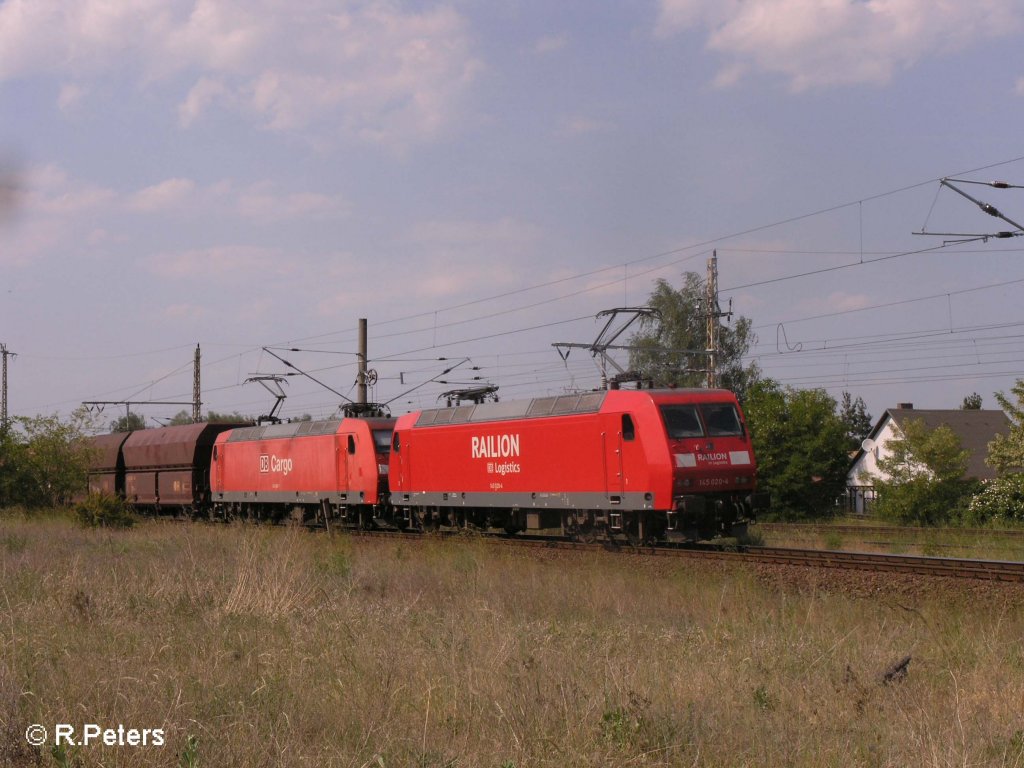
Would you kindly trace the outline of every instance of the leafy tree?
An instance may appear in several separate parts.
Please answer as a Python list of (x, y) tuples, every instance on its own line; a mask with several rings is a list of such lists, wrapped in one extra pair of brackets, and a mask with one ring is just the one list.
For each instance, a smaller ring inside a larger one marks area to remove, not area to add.
[(255, 419), (250, 416), (241, 415), (237, 410), (231, 413), (220, 413), (213, 411), (208, 411), (205, 420), (210, 423), (255, 423)]
[(983, 400), (982, 396), (976, 392), (964, 397), (961, 407), (962, 410), (979, 410), (982, 408)]
[(182, 409), (171, 418), (168, 422), (167, 426), (175, 426), (188, 425), (193, 423), (192, 415), (189, 411)]
[[(243, 415), (236, 411), (232, 413), (220, 413), (213, 411), (208, 411), (203, 421), (210, 423), (254, 423), (255, 420), (251, 417)], [(170, 419), (168, 426), (188, 425), (194, 423), (192, 416), (190, 411), (181, 410)]]
[(840, 417), (845, 425), (849, 451), (857, 450), (862, 442), (870, 433), (873, 427), (873, 421), (871, 416), (867, 411), (865, 403), (861, 397), (854, 399), (849, 392), (843, 391), (840, 406)]
[(744, 408), (758, 465), (759, 487), (771, 494), (771, 512), (788, 520), (832, 515), (835, 511), (835, 501), (843, 493), (848, 465), (847, 452), (848, 441), (847, 426), (836, 412), (836, 401), (822, 389), (800, 390), (781, 386), (773, 380), (765, 379), (754, 384), (747, 393)]
[(901, 436), (885, 443), (889, 453), (878, 460), (878, 467), (888, 478), (875, 478), (875, 487), (878, 493), (877, 510), (879, 515), (899, 523), (925, 525), (936, 524), (955, 518), (963, 513), (970, 498), (979, 488), (977, 481), (964, 479), (969, 453), (963, 447), (957, 434), (945, 424), (929, 431), (921, 419), (912, 419), (902, 425)]
[(1009, 397), (1001, 392), (997, 392), (995, 397), (1011, 422), (1009, 433), (1005, 435), (997, 435), (988, 445), (988, 455), (986, 461), (1000, 475), (1021, 471), (1024, 467), (1024, 379), (1018, 379), (1011, 390), (1017, 402), (1011, 401)]
[(95, 427), (85, 409), (79, 409), (65, 422), (55, 414), (50, 416), (20, 417), (13, 420), (13, 428), (0, 431), (0, 506), (21, 505), (32, 508), (50, 507), (67, 503), (85, 489), (86, 474), (92, 455), (91, 450), (85, 438), (86, 432)]
[(146, 421), (144, 417), (134, 412), (129, 411), (126, 415), (111, 422), (110, 427), (110, 432), (114, 433), (119, 432), (125, 432), (142, 430), (146, 429)]
[[(677, 291), (665, 279), (658, 279), (647, 305), (660, 312), (660, 319), (644, 318), (641, 322), (641, 330), (630, 338), (630, 345), (637, 348), (630, 351), (630, 367), (655, 382), (656, 386), (702, 386), (706, 379), (707, 356), (691, 350), (706, 350), (706, 314), (703, 282), (696, 273), (686, 272), (682, 286)], [(750, 319), (740, 316), (732, 327), (722, 325), (720, 333), (721, 350), (717, 364), (721, 386), (735, 391), (741, 396), (761, 376), (757, 363), (743, 364), (743, 358), (756, 340)]]

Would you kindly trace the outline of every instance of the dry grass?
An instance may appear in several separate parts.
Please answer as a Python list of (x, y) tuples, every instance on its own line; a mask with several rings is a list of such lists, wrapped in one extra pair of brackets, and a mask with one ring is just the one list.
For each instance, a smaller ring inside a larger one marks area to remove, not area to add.
[[(0, 520), (0, 766), (57, 765), (49, 750), (28, 749), (22, 736), (29, 723), (85, 722), (165, 729), (168, 744), (162, 748), (89, 746), (75, 749), (66, 764), (92, 766), (188, 765), (187, 737), (196, 736), (201, 766), (690, 766), (1024, 766), (1024, 618), (1020, 591), (994, 591), (985, 600), (949, 592), (888, 599), (859, 599), (813, 583), (789, 588), (742, 570), (608, 555), (533, 555), (483, 542), (353, 540), (282, 529), (146, 524), (125, 532), (86, 531), (64, 521)], [(908, 654), (913, 655), (905, 679), (881, 683), (886, 667)]]

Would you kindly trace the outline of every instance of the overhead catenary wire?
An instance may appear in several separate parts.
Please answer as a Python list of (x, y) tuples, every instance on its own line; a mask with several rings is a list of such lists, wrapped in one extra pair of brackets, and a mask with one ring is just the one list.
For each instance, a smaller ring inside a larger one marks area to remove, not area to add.
[[(822, 208), (803, 214), (778, 220), (771, 223), (743, 229), (699, 243), (693, 243), (613, 265), (523, 287), (482, 298), (457, 303), (450, 306), (402, 317), (393, 318), (371, 325), (375, 327), (389, 325), (442, 312), (460, 309), (501, 298), (517, 296), (542, 288), (559, 285), (575, 280), (661, 258), (690, 252), (703, 246), (721, 242), (734, 238), (839, 210), (855, 204), (860, 208), (864, 203), (917, 188), (936, 181), (936, 178), (927, 181), (908, 185), (865, 197), (858, 200)], [(442, 341), (440, 347), (450, 347), (492, 339), (573, 322), (585, 319), (589, 316), (583, 316), (542, 324), (508, 330), (451, 341)], [(751, 283), (722, 290), (736, 290), (764, 284), (781, 282), (785, 280), (793, 280), (820, 272), (813, 270), (779, 277), (769, 281)], [(1024, 160), (1024, 155), (953, 174), (949, 177), (973, 173)], [(897, 258), (916, 253), (923, 253), (944, 247), (938, 246), (933, 249), (923, 249), (916, 251), (900, 251), (886, 254), (876, 259), (864, 259), (865, 263)], [(510, 309), (483, 315), (482, 318), (505, 316), (517, 311), (524, 311), (528, 307)], [(833, 271), (861, 265), (857, 264), (842, 265), (826, 268), (822, 271)], [(402, 353), (391, 353), (381, 359), (382, 361), (397, 360)], [(530, 307), (553, 303), (560, 299), (548, 299), (528, 305)], [(337, 332), (301, 338), (307, 339), (337, 336)], [(456, 321), (452, 326), (479, 321), (478, 319)], [(133, 386), (147, 388), (155, 382), (141, 382)], [(681, 263), (700, 254), (693, 254), (672, 263)], [(593, 289), (586, 288), (573, 292), (569, 295), (578, 295)], [(227, 358), (233, 362), (241, 358), (241, 354), (234, 354)], [(949, 249), (949, 253), (970, 252), (978, 252), (955, 249)], [(737, 251), (758, 252), (758, 249), (736, 249)], [(666, 268), (665, 264), (653, 268), (650, 272)], [(420, 347), (422, 352), (435, 347)], [(129, 356), (148, 353), (129, 353)], [(405, 334), (387, 334), (392, 337)], [(893, 307), (902, 302), (892, 302)], [(603, 287), (613, 283), (602, 283)], [(786, 322), (798, 322), (801, 320), (792, 320)], [(225, 392), (232, 387), (224, 387)], [(217, 361), (208, 364), (212, 367)], [(255, 345), (250, 351), (256, 351)], [(404, 354), (415, 354), (415, 352), (408, 352)], [(124, 387), (117, 391), (125, 391)], [(165, 376), (158, 381), (164, 381)]]

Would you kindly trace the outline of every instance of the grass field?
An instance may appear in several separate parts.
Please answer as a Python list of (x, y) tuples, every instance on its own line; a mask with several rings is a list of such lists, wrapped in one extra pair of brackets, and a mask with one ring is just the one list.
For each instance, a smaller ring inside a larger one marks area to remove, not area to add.
[[(401, 542), (334, 537), (281, 528), (146, 523), (126, 532), (84, 530), (63, 519), (0, 518), (0, 766), (482, 766), (1024, 766), (1024, 590), (1010, 587), (971, 588), (931, 582), (882, 582), (870, 590), (849, 588), (836, 574), (766, 572), (609, 554), (533, 553), (476, 540)], [(25, 730), (33, 722), (52, 728), (57, 723), (164, 730), (163, 747), (89, 745), (58, 752), (26, 745)], [(909, 655), (906, 674), (884, 683), (886, 668)]]

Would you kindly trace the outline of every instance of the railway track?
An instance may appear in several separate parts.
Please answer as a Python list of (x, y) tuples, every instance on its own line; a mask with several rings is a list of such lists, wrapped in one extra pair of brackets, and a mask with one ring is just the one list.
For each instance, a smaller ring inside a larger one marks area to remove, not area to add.
[(964, 559), (923, 556), (811, 550), (768, 547), (749, 547), (744, 554), (759, 562), (809, 566), (821, 568), (838, 568), (920, 575), (1024, 583), (1024, 563), (1020, 562)]
[(917, 537), (924, 536), (967, 536), (1024, 539), (1024, 529), (1006, 529), (927, 527), (890, 526), (878, 525), (849, 525), (790, 523), (758, 523), (755, 528), (764, 532), (822, 534), (889, 536), (908, 535)]
[[(650, 546), (636, 547), (604, 541), (591, 543), (570, 541), (556, 537), (531, 536), (527, 537), (479, 536), (483, 540), (528, 547), (582, 551), (604, 551), (643, 556), (699, 558), (731, 561), (737, 563), (754, 563), (879, 572), (949, 578), (1024, 583), (1024, 562), (981, 560), (910, 555), (901, 555), (771, 547), (744, 546), (732, 549), (709, 546)], [(387, 532), (354, 532), (354, 536), (394, 536)], [(425, 538), (421, 534), (405, 533), (400, 535), (407, 539)], [(435, 535), (457, 537), (466, 535), (458, 532), (443, 532)]]

